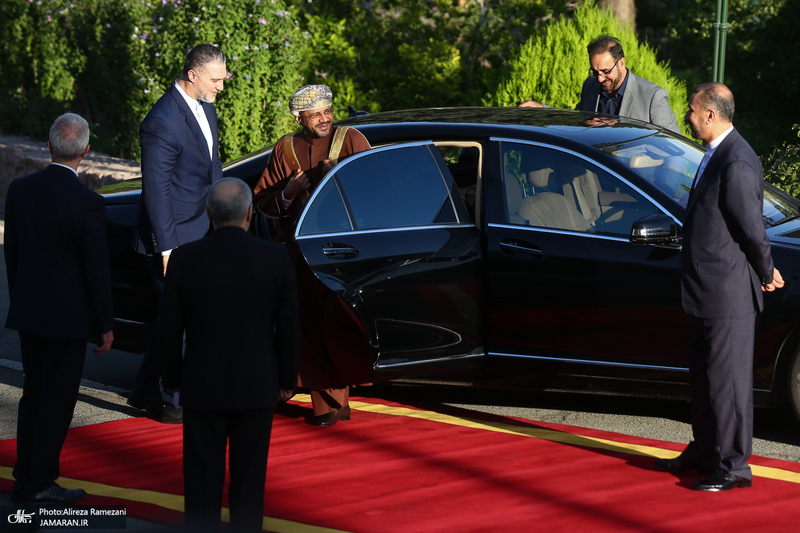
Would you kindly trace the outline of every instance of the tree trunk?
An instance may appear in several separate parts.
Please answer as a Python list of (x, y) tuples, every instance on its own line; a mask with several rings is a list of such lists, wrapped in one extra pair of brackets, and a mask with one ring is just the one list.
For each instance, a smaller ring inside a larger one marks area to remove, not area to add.
[(598, 5), (602, 8), (609, 8), (615, 17), (619, 19), (624, 25), (630, 25), (635, 32), (636, 26), (636, 8), (633, 0), (599, 0)]

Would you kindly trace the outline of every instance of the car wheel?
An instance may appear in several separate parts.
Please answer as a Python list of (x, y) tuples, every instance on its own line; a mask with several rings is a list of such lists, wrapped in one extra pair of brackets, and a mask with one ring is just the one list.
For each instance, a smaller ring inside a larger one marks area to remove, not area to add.
[(800, 347), (795, 352), (789, 368), (788, 390), (790, 402), (794, 411), (796, 417), (800, 421)]

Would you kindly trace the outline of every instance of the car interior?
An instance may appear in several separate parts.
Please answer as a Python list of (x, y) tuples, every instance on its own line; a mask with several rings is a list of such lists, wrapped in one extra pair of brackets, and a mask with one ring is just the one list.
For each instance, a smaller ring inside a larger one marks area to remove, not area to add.
[(508, 223), (572, 231), (628, 235), (633, 222), (652, 211), (651, 204), (626, 185), (603, 172), (592, 168), (577, 157), (553, 150), (534, 146), (518, 145), (504, 152), (504, 175)]

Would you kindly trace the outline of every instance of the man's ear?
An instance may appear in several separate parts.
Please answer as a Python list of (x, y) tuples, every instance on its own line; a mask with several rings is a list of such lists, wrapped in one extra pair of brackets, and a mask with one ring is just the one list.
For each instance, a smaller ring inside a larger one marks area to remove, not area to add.
[(213, 227), (213, 219), (209, 210), (207, 206), (206, 205), (205, 211), (208, 218), (212, 225)]
[(83, 153), (81, 154), (80, 159), (82, 159), (87, 155), (89, 150), (90, 150), (90, 145), (87, 144), (87, 145)]
[(299, 116), (301, 115), (296, 115), (295, 118), (298, 124), (302, 126), (302, 117)]

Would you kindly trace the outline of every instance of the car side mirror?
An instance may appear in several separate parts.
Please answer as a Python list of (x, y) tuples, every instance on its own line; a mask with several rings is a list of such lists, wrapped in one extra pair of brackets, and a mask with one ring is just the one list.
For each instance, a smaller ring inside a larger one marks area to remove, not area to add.
[(682, 237), (680, 227), (669, 215), (659, 214), (649, 215), (638, 220), (633, 223), (630, 236), (630, 243), (640, 245), (657, 245), (673, 247), (679, 247), (682, 243)]

